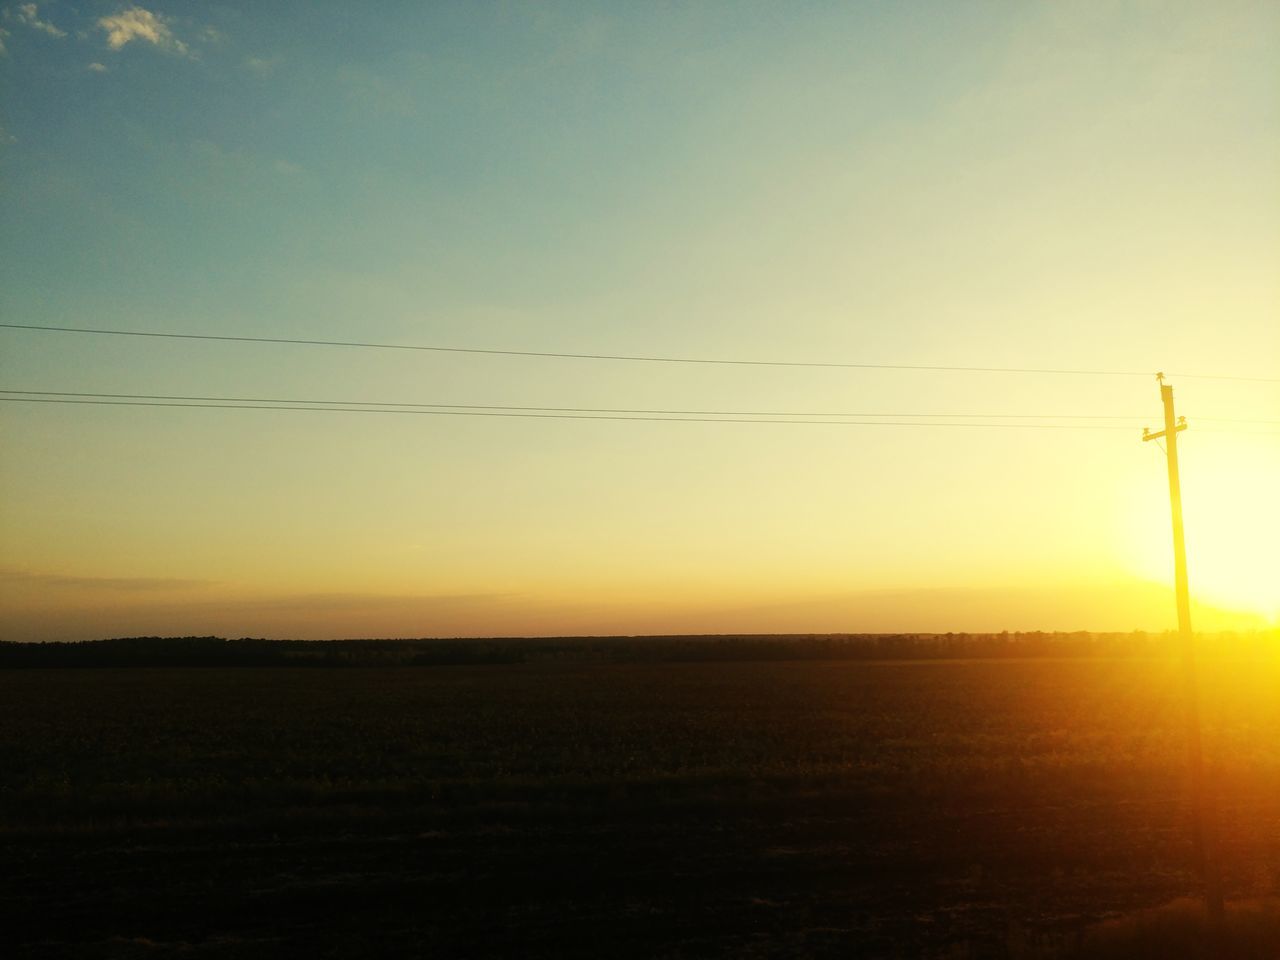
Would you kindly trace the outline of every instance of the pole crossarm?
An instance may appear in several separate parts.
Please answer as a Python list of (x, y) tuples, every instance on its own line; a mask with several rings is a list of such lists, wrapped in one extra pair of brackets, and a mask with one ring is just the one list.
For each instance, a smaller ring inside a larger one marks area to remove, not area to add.
[[(1163, 430), (1156, 432), (1151, 432), (1149, 428), (1144, 427), (1143, 431), (1142, 440), (1145, 441), (1155, 440), (1164, 437), (1170, 433), (1168, 429)], [(1188, 426), (1186, 422), (1185, 416), (1179, 417), (1177, 425), (1173, 427), (1173, 432), (1180, 432), (1186, 430)]]

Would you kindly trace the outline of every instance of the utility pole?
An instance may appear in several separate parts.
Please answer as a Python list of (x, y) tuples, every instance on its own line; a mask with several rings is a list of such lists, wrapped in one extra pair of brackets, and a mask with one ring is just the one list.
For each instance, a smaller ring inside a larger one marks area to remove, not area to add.
[(1224, 920), (1223, 894), (1213, 835), (1212, 808), (1205, 781), (1202, 753), (1199, 686), (1197, 675), (1194, 638), (1192, 632), (1177, 449), (1177, 434), (1186, 429), (1185, 417), (1175, 418), (1172, 386), (1165, 383), (1163, 373), (1157, 374), (1163, 406), (1164, 429), (1154, 433), (1144, 427), (1143, 442), (1165, 437), (1167, 443), (1166, 454), (1172, 519), (1176, 597), (1182, 668), (1184, 710), (1191, 796), (1193, 839), (1197, 864), (1203, 885), (1211, 936), (1220, 936)]

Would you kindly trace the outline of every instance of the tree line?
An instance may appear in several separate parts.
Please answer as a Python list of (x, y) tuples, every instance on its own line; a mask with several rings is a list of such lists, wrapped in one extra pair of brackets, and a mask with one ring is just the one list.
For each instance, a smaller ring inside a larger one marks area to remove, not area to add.
[[(545, 662), (612, 663), (807, 660), (905, 660), (1035, 658), (1111, 658), (1175, 656), (1178, 649), (1173, 633), (1095, 633), (1061, 632), (747, 635), (453, 639), (359, 639), (316, 641), (213, 637), (130, 637), (77, 642), (0, 642), (0, 668), (45, 667), (309, 667), (319, 668), (514, 664)], [(1202, 635), (1200, 647), (1205, 656), (1263, 657), (1280, 655), (1280, 631)]]

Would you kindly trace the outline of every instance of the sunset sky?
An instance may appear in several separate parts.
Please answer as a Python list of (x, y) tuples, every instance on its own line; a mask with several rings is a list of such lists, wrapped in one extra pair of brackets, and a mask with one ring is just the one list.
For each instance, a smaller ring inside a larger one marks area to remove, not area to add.
[[(0, 328), (2, 390), (657, 410), (931, 415), (888, 425), (600, 421), (0, 402), (0, 640), (80, 639), (141, 633), (295, 637), (1171, 628), (1174, 623), (1166, 462), (1140, 430), (1161, 425), (1156, 371), (1167, 371), (1190, 429), (1179, 437), (1196, 626), (1211, 629), (1275, 625), (1280, 600), (1280, 5), (1268, 2), (684, 4), (148, 3), (143, 7), (91, 2), (0, 3), (0, 323), (582, 354), (1121, 371), (1129, 376), (676, 364), (125, 337)], [(930, 425), (957, 414), (1127, 418), (1023, 421), (1069, 429)]]

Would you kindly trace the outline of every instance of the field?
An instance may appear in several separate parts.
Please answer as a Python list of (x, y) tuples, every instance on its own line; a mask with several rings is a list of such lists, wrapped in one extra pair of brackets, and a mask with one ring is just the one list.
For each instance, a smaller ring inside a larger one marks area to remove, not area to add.
[[(357, 669), (256, 668), (0, 670), (0, 910), (9, 957), (703, 956), (1047, 957), (1099, 921), (1196, 893), (1184, 800), (1178, 664), (1166, 658), (1098, 659), (601, 663), (568, 662)], [(1280, 892), (1280, 665), (1274, 659), (1206, 663), (1205, 725), (1228, 897), (1270, 898)]]

